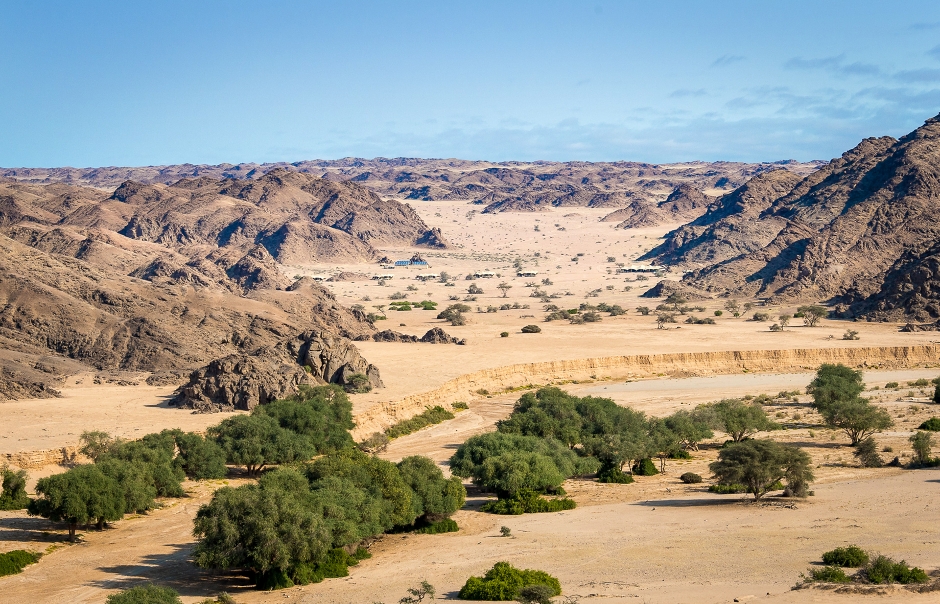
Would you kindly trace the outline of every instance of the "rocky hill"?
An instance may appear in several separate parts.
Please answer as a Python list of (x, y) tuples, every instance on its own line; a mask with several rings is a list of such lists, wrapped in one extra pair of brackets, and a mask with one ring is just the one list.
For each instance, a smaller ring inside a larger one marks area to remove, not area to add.
[(627, 207), (619, 209), (604, 217), (601, 221), (608, 222), (618, 222), (617, 228), (637, 228), (658, 226), (664, 224), (691, 222), (703, 214), (714, 199), (690, 184), (685, 183), (676, 187), (664, 201), (656, 203), (633, 201)]
[(180, 180), (225, 179), (244, 181), (258, 180), (274, 170), (287, 170), (338, 182), (350, 181), (386, 197), (427, 201), (456, 200), (483, 205), (486, 212), (531, 211), (552, 207), (573, 207), (582, 206), (619, 208), (634, 205), (664, 210), (661, 203), (680, 186), (689, 185), (699, 194), (704, 191), (729, 191), (762, 172), (781, 168), (805, 175), (818, 168), (821, 162), (798, 163), (794, 161), (754, 164), (727, 162), (691, 162), (679, 164), (654, 164), (635, 162), (492, 162), (449, 159), (378, 158), (372, 159), (347, 158), (333, 161), (314, 160), (289, 163), (253, 164), (185, 165), (130, 168), (24, 168), (0, 169), (0, 176), (37, 184), (68, 183), (112, 190), (129, 180), (141, 183), (170, 185)]
[[(52, 393), (64, 376), (82, 371), (146, 371), (179, 376), (219, 358), (278, 347), (302, 333), (313, 334), (326, 346), (350, 347), (353, 339), (370, 339), (375, 329), (363, 313), (340, 306), (329, 291), (307, 278), (295, 282), (286, 276), (281, 264), (356, 258), (372, 259), (377, 255), (373, 245), (446, 245), (438, 232), (429, 230), (408, 205), (381, 199), (373, 192), (352, 183), (338, 183), (284, 170), (275, 170), (255, 180), (182, 180), (169, 185), (126, 181), (111, 193), (67, 184), (35, 185), (8, 179), (0, 180), (0, 397), (44, 396)], [(311, 373), (312, 381), (337, 380), (350, 373), (331, 371), (329, 376)], [(368, 376), (379, 386), (378, 372), (372, 368)], [(349, 366), (368, 365), (361, 359)]]
[[(940, 116), (897, 141), (889, 137), (867, 139), (769, 203), (767, 199), (789, 185), (791, 176), (767, 174), (755, 179), (717, 204), (721, 209), (671, 233), (666, 242), (648, 255), (659, 262), (679, 264), (700, 261), (711, 263), (685, 277), (689, 285), (715, 292), (761, 295), (782, 300), (828, 300), (845, 316), (864, 316), (874, 320), (905, 319), (923, 322), (940, 320), (940, 246)], [(762, 193), (750, 204), (744, 203), (743, 194), (759, 185)], [(743, 242), (759, 238), (760, 246), (750, 250)], [(733, 196), (741, 197), (742, 204), (731, 203)]]

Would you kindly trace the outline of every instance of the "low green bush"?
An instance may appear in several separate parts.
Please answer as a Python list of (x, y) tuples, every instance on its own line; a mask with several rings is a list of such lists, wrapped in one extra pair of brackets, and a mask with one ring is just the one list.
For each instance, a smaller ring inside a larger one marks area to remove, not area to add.
[(454, 414), (439, 405), (433, 407), (429, 407), (422, 413), (411, 418), (397, 423), (385, 431), (389, 438), (397, 438), (417, 431), (427, 426), (440, 423), (447, 420), (454, 419)]
[(702, 476), (691, 472), (686, 472), (679, 477), (681, 481), (687, 484), (695, 484), (703, 482)]
[(526, 513), (545, 513), (569, 510), (576, 508), (576, 503), (568, 498), (545, 499), (532, 491), (522, 491), (511, 498), (501, 499), (494, 501), (490, 501), (481, 506), (481, 511), (495, 514), (508, 515), (518, 515)]
[(872, 583), (879, 584), (890, 584), (894, 583), (905, 584), (926, 583), (929, 579), (926, 572), (917, 567), (909, 567), (905, 561), (896, 562), (887, 556), (879, 555), (866, 566), (860, 573)]
[(885, 386), (886, 389), (895, 389), (899, 387), (899, 383), (897, 382), (888, 382)]
[(447, 518), (416, 530), (413, 532), (421, 534), (436, 534), (458, 532), (459, 528), (457, 524), (454, 520)]
[(940, 431), (940, 417), (934, 417), (927, 420), (921, 424), (918, 428), (919, 430), (936, 431)]
[(715, 484), (708, 487), (708, 491), (712, 493), (721, 494), (735, 494), (747, 492), (747, 487), (740, 484), (732, 484), (728, 485), (724, 484)]
[(522, 333), (541, 333), (541, 328), (536, 325), (531, 324), (522, 327), (521, 330)]
[(538, 585), (547, 586), (551, 591), (550, 597), (562, 594), (559, 580), (543, 571), (525, 569), (521, 570), (513, 567), (508, 562), (498, 562), (482, 577), (471, 576), (460, 590), (458, 598), (466, 600), (507, 601), (518, 600), (525, 588)]
[(847, 583), (852, 580), (846, 575), (842, 568), (835, 566), (826, 566), (822, 568), (816, 568), (810, 569), (808, 580), (814, 582), (837, 583)]
[(462, 401), (459, 401), (452, 403), (451, 408), (456, 411), (463, 410), (468, 410), (469, 406), (466, 402)]
[(41, 555), (24, 550), (13, 550), (8, 552), (0, 554), (0, 576), (6, 576), (20, 573), (28, 565), (38, 562)]
[(670, 452), (669, 457), (671, 459), (680, 459), (687, 460), (692, 459), (691, 454), (687, 451), (681, 448), (677, 448)]
[(605, 467), (600, 470), (597, 475), (598, 481), (602, 483), (617, 484), (630, 484), (634, 482), (633, 476), (629, 473), (624, 472), (618, 467)]
[(839, 547), (833, 550), (826, 552), (822, 555), (822, 561), (826, 564), (832, 566), (855, 568), (862, 566), (868, 563), (869, 557), (867, 553), (856, 545), (851, 545), (846, 547)]
[(650, 458), (646, 458), (639, 461), (633, 466), (632, 471), (633, 475), (646, 476), (652, 476), (658, 474), (659, 472), (653, 462)]
[(178, 592), (168, 587), (162, 587), (151, 584), (147, 585), (137, 586), (123, 591), (119, 593), (108, 596), (106, 602), (108, 604), (182, 604)]
[(500, 337), (504, 338), (508, 338), (509, 336), (509, 332), (504, 331), (500, 333)]

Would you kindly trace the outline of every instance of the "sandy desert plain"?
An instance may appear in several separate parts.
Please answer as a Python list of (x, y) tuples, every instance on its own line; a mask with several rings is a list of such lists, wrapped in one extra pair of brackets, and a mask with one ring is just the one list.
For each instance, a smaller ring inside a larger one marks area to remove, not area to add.
[[(439, 598), (452, 598), (469, 575), (482, 573), (500, 559), (559, 577), (565, 594), (582, 602), (937, 602), (940, 595), (886, 587), (862, 593), (792, 588), (823, 551), (853, 543), (934, 572), (940, 568), (939, 506), (940, 470), (860, 469), (843, 434), (823, 428), (806, 395), (777, 400), (765, 409), (786, 428), (768, 436), (801, 446), (813, 458), (815, 496), (801, 500), (772, 498), (756, 505), (743, 495), (717, 495), (707, 492), (708, 463), (717, 459), (717, 446), (705, 446), (688, 460), (668, 461), (666, 472), (625, 486), (570, 479), (564, 486), (579, 506), (566, 512), (500, 517), (475, 511), (485, 498), (470, 486), (467, 506), (455, 515), (461, 531), (442, 535), (387, 535), (371, 545), (373, 557), (350, 569), (350, 577), (274, 592), (254, 591), (242, 578), (203, 572), (190, 563), (192, 518), (220, 484), (238, 484), (242, 479), (185, 483), (189, 495), (146, 514), (128, 517), (102, 532), (86, 531), (78, 544), (68, 544), (58, 526), (22, 512), (0, 512), (0, 552), (19, 548), (51, 552), (21, 574), (0, 579), (0, 602), (103, 602), (106, 595), (145, 579), (177, 589), (187, 604), (227, 590), (239, 602), (394, 602), (423, 579), (436, 586)], [(815, 328), (792, 325), (782, 332), (770, 332), (769, 324), (723, 315), (712, 325), (669, 324), (666, 330), (633, 309), (661, 302), (639, 296), (656, 282), (616, 273), (617, 262), (629, 265), (672, 227), (619, 230), (599, 219), (610, 211), (582, 208), (526, 213), (482, 214), (466, 202), (409, 202), (430, 227), (440, 227), (453, 246), (447, 250), (382, 249), (394, 261), (420, 252), (431, 268), (382, 269), (377, 265), (288, 266), (288, 275), (364, 274), (362, 279), (326, 283), (345, 305), (384, 306), (388, 319), (377, 326), (419, 336), (435, 325), (466, 341), (466, 345), (358, 342), (361, 353), (381, 370), (386, 387), (352, 397), (359, 439), (434, 402), (466, 401), (470, 407), (451, 420), (394, 440), (382, 456), (392, 460), (421, 453), (442, 464), (467, 437), (493, 429), (496, 421), (508, 415), (523, 386), (555, 383), (577, 395), (605, 396), (655, 416), (718, 399), (805, 389), (816, 367), (798, 361), (850, 348), (927, 346), (932, 353), (916, 359), (895, 359), (891, 353), (865, 352), (867, 395), (891, 413), (896, 426), (877, 437), (903, 459), (911, 454), (908, 438), (918, 424), (935, 414), (927, 389), (908, 387), (907, 382), (938, 377), (937, 332), (900, 333), (898, 324), (825, 321)], [(94, 375), (75, 376), (59, 398), (0, 402), (0, 459), (29, 469), (31, 490), (37, 478), (63, 470), (53, 462), (76, 445), (81, 431), (97, 429), (125, 438), (166, 428), (201, 430), (220, 421), (226, 414), (194, 414), (166, 406), (173, 388), (143, 385), (144, 374), (127, 374), (126, 385), (94, 383)], [(529, 305), (512, 310), (469, 313), (469, 324), (453, 328), (428, 311), (388, 311), (389, 295), (401, 291), (411, 300), (434, 300), (443, 308), (452, 295), (464, 300), (471, 282), (484, 289), (469, 306)], [(543, 303), (529, 294), (546, 278), (553, 285), (539, 285), (562, 309), (599, 301), (623, 306), (628, 314), (581, 325), (544, 321)], [(633, 371), (586, 359), (674, 353), (715, 353), (711, 362), (696, 369), (694, 356), (663, 371)], [(823, 350), (781, 363), (760, 354), (734, 356), (731, 351)], [(453, 286), (415, 279), (419, 272), (446, 272), (459, 278)], [(684, 485), (677, 477), (687, 470), (706, 476), (705, 485)], [(725, 304), (723, 300), (702, 300), (700, 316), (711, 316)], [(468, 281), (465, 274), (489, 270), (498, 276)], [(368, 277), (387, 272), (395, 277), (382, 287)], [(793, 312), (795, 308), (772, 306), (760, 309), (774, 315)], [(515, 260), (537, 277), (516, 277)], [(860, 340), (841, 340), (847, 328), (858, 330)], [(520, 333), (525, 324), (540, 325), (541, 334)], [(510, 526), (513, 538), (500, 538), (500, 525)], [(496, 286), (503, 281), (511, 285), (505, 298)], [(884, 389), (892, 381), (901, 382), (901, 389)]]

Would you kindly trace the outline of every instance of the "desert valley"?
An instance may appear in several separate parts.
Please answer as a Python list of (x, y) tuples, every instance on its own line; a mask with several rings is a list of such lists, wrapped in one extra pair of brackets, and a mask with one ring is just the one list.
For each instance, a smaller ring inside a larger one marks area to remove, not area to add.
[[(934, 602), (939, 588), (940, 374), (940, 117), (901, 138), (868, 138), (832, 161), (760, 163), (502, 162), (396, 159), (82, 169), (0, 168), (0, 464), (5, 467), (0, 530), (0, 554), (34, 556), (0, 579), (0, 602), (93, 602), (145, 584), (175, 590), (183, 602), (418, 602), (430, 597), (475, 599), (471, 580), (501, 562), (550, 574), (525, 580), (499, 599), (564, 602)], [(864, 549), (865, 563), (823, 563), (823, 552)], [(877, 580), (879, 554), (901, 562), (896, 579)], [(123, 488), (115, 505), (100, 493)]]

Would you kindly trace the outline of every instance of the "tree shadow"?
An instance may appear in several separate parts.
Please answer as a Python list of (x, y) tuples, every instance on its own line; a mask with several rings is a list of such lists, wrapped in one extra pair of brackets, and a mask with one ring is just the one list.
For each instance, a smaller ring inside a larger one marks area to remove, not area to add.
[(172, 394), (170, 395), (161, 396), (159, 402), (151, 404), (146, 404), (145, 407), (155, 408), (174, 409), (179, 408), (170, 404), (170, 403), (174, 397)]
[(191, 560), (192, 543), (170, 545), (170, 551), (145, 556), (135, 563), (103, 567), (96, 569), (113, 576), (108, 578), (91, 581), (88, 585), (104, 589), (128, 589), (138, 585), (151, 582), (174, 589), (183, 596), (204, 597), (224, 591), (234, 594), (254, 588), (254, 584), (245, 574), (238, 571), (209, 571), (198, 568)]
[(747, 500), (739, 497), (727, 498), (729, 496), (721, 496), (721, 499), (673, 499), (651, 500), (635, 502), (631, 505), (636, 505), (653, 508), (658, 507), (702, 507), (731, 505), (740, 503)]
[(44, 518), (32, 517), (7, 517), (0, 519), (0, 541), (46, 543), (56, 543), (68, 540), (68, 535), (64, 531), (65, 523), (54, 523)]

